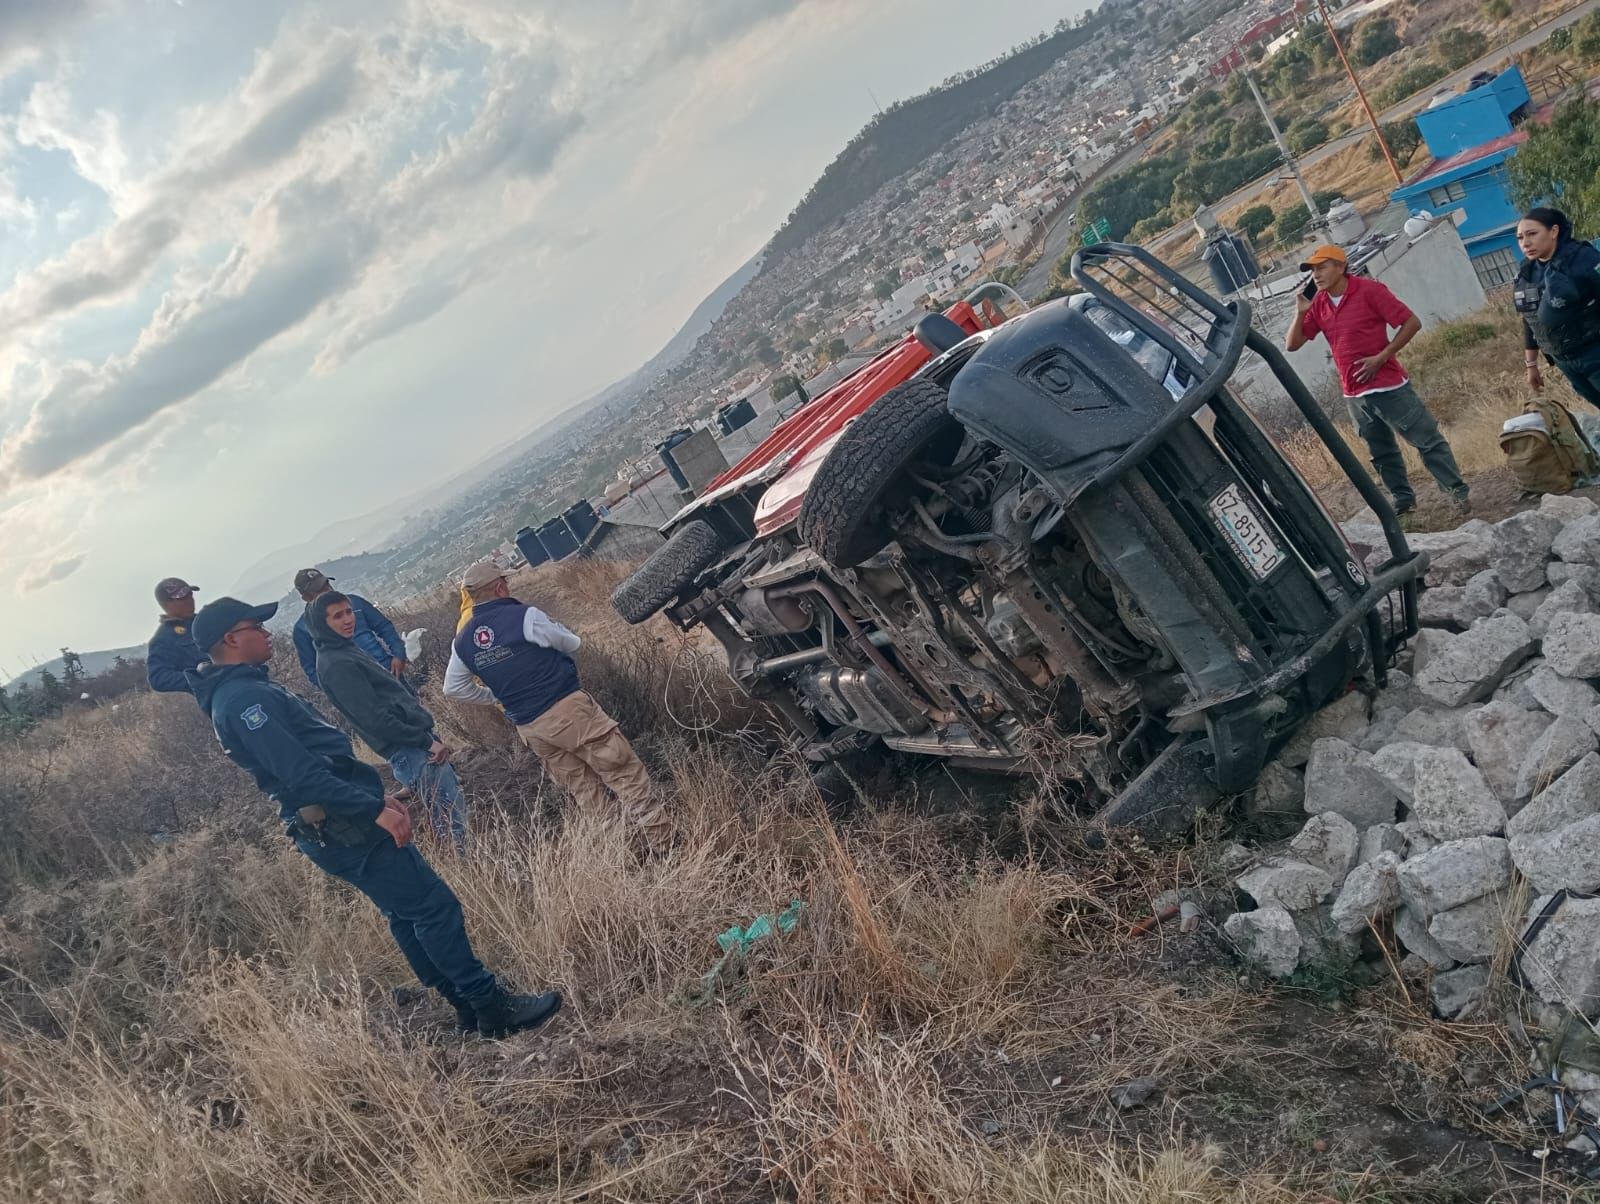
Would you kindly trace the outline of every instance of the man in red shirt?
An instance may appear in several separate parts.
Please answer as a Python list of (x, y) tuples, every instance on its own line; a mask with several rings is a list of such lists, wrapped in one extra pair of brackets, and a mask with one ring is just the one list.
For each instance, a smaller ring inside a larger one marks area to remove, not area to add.
[(1451, 448), (1396, 356), (1421, 329), (1421, 321), (1387, 286), (1368, 277), (1349, 275), (1345, 250), (1332, 244), (1318, 247), (1300, 267), (1311, 274), (1317, 287), (1313, 297), (1297, 294), (1297, 314), (1287, 333), (1286, 347), (1297, 351), (1321, 333), (1328, 341), (1351, 416), (1371, 455), (1372, 463), (1391, 494), (1398, 514), (1413, 512), (1416, 500), (1395, 435), (1400, 434), (1418, 450), (1425, 466), (1459, 513), (1467, 512), (1469, 487), (1463, 480)]

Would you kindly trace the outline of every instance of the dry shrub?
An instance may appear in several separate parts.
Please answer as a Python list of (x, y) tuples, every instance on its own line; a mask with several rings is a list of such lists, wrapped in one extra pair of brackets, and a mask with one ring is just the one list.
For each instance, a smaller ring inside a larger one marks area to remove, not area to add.
[[(1149, 1070), (1177, 1089), (1206, 1082), (1249, 1004), (1223, 987), (1201, 1002), (1153, 981), (1133, 985), (1100, 948), (1092, 972), (1063, 966), (1089, 930), (1111, 934), (1138, 905), (1125, 872), (1148, 876), (1157, 863), (1145, 853), (1096, 873), (1086, 867), (962, 857), (940, 844), (936, 823), (884, 810), (839, 831), (787, 762), (686, 740), (668, 750), (685, 845), (673, 856), (639, 865), (622, 834), (593, 817), (487, 816), (472, 857), (440, 857), (485, 960), (517, 984), (560, 987), (570, 1006), (550, 1035), (472, 1049), (436, 1035), (444, 1010), (429, 1000), (412, 1021), (396, 1015), (386, 987), (408, 979), (377, 912), (276, 841), (253, 845), (204, 831), (157, 850), (130, 874), (15, 898), (1, 930), (0, 1196), (53, 1200), (441, 1200), (564, 1199), (563, 1190), (629, 1199), (770, 1198), (767, 1152), (783, 1147), (793, 1181), (830, 1200), (868, 1200), (884, 1184), (933, 1200), (962, 1183), (1004, 1202), (1099, 1185), (1054, 1137), (1001, 1158), (971, 1134), (962, 1066), (970, 1049), (1007, 1047), (1012, 1057), (1041, 1056), (1095, 1034), (1048, 1107), (1094, 1106), (1119, 1079)], [(763, 942), (699, 994), (720, 930), (797, 899), (805, 904), (798, 930)], [(697, 1085), (608, 1084), (632, 1063), (590, 1062), (607, 1047), (681, 1051), (699, 1067)], [(767, 1110), (754, 1118), (715, 1089), (782, 1062), (782, 1074), (747, 1093)], [(622, 1166), (599, 1156), (589, 1143), (647, 1131), (643, 1154)], [(1100, 918), (1074, 919), (1075, 901), (1098, 882), (1113, 899)], [(683, 1091), (724, 1102), (693, 1120), (679, 1116)], [(1154, 1162), (1133, 1158), (1127, 1174), (1147, 1175)]]
[(144, 849), (152, 836), (169, 837), (204, 823), (232, 828), (261, 814), (260, 797), (244, 774), (221, 755), (211, 724), (188, 697), (142, 693), (125, 697), (112, 705), (74, 711), (9, 740), (0, 761), (0, 895), (19, 882), (43, 880), (58, 871), (107, 863), (126, 864), (129, 848)]
[(826, 1201), (995, 1201), (1011, 1204), (1285, 1204), (1312, 1199), (1274, 1175), (1231, 1177), (1216, 1169), (1221, 1150), (1200, 1147), (1151, 1155), (1137, 1147), (1091, 1153), (1048, 1133), (1056, 1101), (1015, 1093), (1008, 1101), (983, 1101), (988, 1134), (934, 1070), (945, 1045), (932, 1025), (902, 1038), (877, 1032), (858, 1017), (846, 1040), (817, 1022), (778, 1037), (768, 1046), (741, 1041), (735, 1054), (741, 1064), (739, 1096), (762, 1136), (766, 1177), (789, 1188), (789, 1197), (808, 1204)]

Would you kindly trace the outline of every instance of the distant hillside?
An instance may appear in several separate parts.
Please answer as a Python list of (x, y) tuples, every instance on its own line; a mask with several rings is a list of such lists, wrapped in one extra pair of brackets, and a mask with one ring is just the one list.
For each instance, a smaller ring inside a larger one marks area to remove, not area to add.
[(891, 180), (931, 158), (966, 127), (987, 116), (1070, 51), (1092, 39), (1109, 15), (1103, 11), (1090, 15), (1082, 25), (1062, 28), (984, 67), (955, 78), (918, 97), (898, 102), (869, 122), (826, 169), (773, 238), (767, 263), (772, 263), (833, 224)]
[[(130, 661), (144, 661), (146, 648), (142, 645), (132, 647), (79, 653), (86, 674), (92, 677), (111, 668), (120, 655)], [(48, 671), (59, 680), (63, 674), (63, 659), (59, 656), (25, 672), (4, 685), (6, 690), (13, 690), (26, 683), (31, 689), (38, 686), (43, 672)], [(152, 631), (155, 625), (152, 620)]]
[(764, 248), (740, 267), (700, 303), (670, 341), (630, 378), (646, 385), (658, 374), (675, 366), (688, 356), (701, 336), (707, 332), (746, 283), (758, 276), (765, 252)]

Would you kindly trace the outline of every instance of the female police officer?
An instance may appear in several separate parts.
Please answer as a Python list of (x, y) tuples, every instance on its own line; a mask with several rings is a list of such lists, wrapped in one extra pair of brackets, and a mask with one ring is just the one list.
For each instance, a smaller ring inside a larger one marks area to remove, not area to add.
[(1549, 208), (1533, 208), (1518, 222), (1517, 239), (1526, 259), (1515, 282), (1513, 300), (1525, 326), (1525, 363), (1530, 387), (1540, 390), (1545, 382), (1537, 359), (1541, 351), (1557, 365), (1579, 395), (1600, 409), (1600, 250), (1573, 237), (1570, 219), (1561, 211)]

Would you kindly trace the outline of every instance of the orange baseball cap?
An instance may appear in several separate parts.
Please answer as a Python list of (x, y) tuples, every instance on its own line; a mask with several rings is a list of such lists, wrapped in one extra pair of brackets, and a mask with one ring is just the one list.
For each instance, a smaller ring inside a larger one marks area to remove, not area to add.
[(1300, 270), (1307, 271), (1319, 263), (1334, 262), (1347, 265), (1348, 259), (1345, 249), (1333, 244), (1323, 244), (1315, 249), (1306, 260), (1299, 265)]

